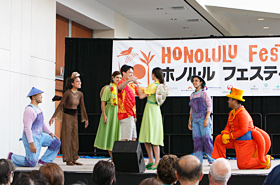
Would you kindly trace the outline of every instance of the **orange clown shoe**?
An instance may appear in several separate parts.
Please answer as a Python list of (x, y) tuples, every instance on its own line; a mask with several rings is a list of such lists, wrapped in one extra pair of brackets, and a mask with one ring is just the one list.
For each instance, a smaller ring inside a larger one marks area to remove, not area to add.
[(227, 96), (227, 97), (235, 99), (241, 101), (245, 102), (245, 99), (243, 99), (243, 95), (244, 91), (239, 89), (233, 88), (231, 88), (231, 90), (230, 94), (225, 95)]

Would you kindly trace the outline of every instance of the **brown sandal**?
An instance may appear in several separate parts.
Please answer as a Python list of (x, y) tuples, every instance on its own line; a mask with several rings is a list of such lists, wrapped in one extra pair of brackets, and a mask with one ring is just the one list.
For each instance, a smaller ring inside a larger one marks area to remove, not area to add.
[(83, 165), (83, 164), (76, 161), (74, 161), (72, 162), (76, 165)]
[(66, 162), (66, 166), (67, 165), (73, 166), (75, 164), (72, 162)]

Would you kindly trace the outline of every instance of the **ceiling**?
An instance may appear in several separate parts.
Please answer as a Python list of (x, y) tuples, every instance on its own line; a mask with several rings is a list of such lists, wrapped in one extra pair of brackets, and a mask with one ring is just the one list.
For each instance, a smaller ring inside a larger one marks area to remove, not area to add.
[(115, 11), (144, 28), (163, 38), (193, 37), (204, 36), (209, 36), (211, 35), (220, 36), (222, 35), (219, 30), (216, 29), (200, 15), (189, 5), (185, 1), (181, 0), (128, 0), (95, 0), (107, 7)]
[(280, 35), (280, 15), (278, 14), (263, 12), (252, 11), (237, 9), (226, 8), (224, 7), (207, 6), (207, 10), (212, 13), (215, 17), (221, 17), (235, 29), (236, 33), (236, 35), (249, 35), (253, 36), (260, 35), (265, 35), (269, 36), (274, 35)]
[[(206, 6), (207, 10), (203, 9), (195, 0), (140, 0), (95, 0), (113, 10), (137, 24), (162, 38), (200, 37), (214, 35), (214, 36), (231, 35), (235, 36), (250, 35), (279, 35), (280, 25), (280, 18), (279, 14), (275, 14), (269, 13), (227, 8), (212, 6)], [(265, 20), (257, 20), (262, 17)]]

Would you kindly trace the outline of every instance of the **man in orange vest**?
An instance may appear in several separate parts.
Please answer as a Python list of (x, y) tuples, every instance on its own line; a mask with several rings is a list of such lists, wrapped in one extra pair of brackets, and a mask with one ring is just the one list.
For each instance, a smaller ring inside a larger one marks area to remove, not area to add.
[(235, 149), (237, 161), (237, 165), (239, 169), (259, 169), (263, 168), (267, 169), (271, 167), (271, 156), (266, 155), (270, 148), (271, 142), (268, 134), (264, 131), (258, 128), (253, 125), (253, 121), (250, 115), (241, 103), (245, 101), (243, 98), (244, 91), (235, 88), (231, 88), (231, 93), (226, 96), (229, 97), (228, 104), (229, 108), (232, 108), (232, 111), (230, 111), (227, 124), (224, 130), (215, 138), (214, 147), (212, 155), (212, 158), (216, 159), (221, 158), (226, 158), (226, 149)]

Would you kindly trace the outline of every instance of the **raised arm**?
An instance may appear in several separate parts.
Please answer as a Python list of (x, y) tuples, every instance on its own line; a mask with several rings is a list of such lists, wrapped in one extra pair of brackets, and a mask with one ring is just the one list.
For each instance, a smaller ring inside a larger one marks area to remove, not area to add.
[(137, 82), (138, 87), (138, 91), (139, 97), (140, 99), (144, 99), (146, 97), (156, 93), (157, 87), (155, 83), (150, 84), (144, 91), (140, 90), (142, 89), (140, 88), (138, 83)]
[(132, 76), (127, 80), (126, 80), (120, 84), (118, 86), (118, 90), (120, 91), (124, 89), (128, 83), (132, 82), (137, 80), (137, 78), (133, 76)]
[(140, 99), (143, 99), (145, 98), (149, 95), (145, 93), (144, 93), (140, 87), (137, 81), (137, 85), (138, 95)]

